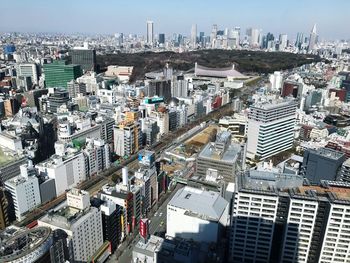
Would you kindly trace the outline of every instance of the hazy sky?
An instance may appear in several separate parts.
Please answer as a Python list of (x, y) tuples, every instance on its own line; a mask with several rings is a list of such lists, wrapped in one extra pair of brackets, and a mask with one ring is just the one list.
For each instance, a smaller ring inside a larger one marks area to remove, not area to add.
[(146, 20), (153, 20), (155, 34), (162, 33), (170, 34), (175, 32), (189, 35), (193, 23), (197, 24), (198, 31), (210, 32), (212, 24), (216, 23), (220, 29), (239, 26), (243, 29), (250, 27), (262, 29), (264, 33), (271, 32), (276, 33), (287, 33), (292, 39), (298, 31), (308, 33), (315, 22), (321, 39), (350, 39), (350, 0), (244, 0), (240, 1), (234, 0), (55, 0), (0, 0), (1, 11), (0, 20), (0, 31), (41, 32), (56, 32), (107, 33), (122, 32), (126, 34), (130, 33), (145, 34), (146, 28)]

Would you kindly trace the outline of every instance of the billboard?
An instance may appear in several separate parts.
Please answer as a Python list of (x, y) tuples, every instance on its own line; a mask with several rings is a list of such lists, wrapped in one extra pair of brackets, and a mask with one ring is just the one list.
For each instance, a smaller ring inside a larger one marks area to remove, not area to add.
[(140, 222), (140, 232), (139, 232), (141, 236), (145, 239), (147, 238), (148, 234), (148, 219), (141, 219)]

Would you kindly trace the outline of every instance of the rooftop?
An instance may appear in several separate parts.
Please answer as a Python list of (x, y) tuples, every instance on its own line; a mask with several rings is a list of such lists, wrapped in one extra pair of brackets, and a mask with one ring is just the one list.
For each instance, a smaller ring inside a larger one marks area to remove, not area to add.
[(344, 157), (345, 155), (345, 153), (328, 148), (319, 148), (317, 149), (309, 149), (308, 151), (311, 153), (317, 154), (330, 159), (337, 160)]
[(50, 238), (51, 233), (51, 229), (47, 227), (38, 227), (31, 229), (18, 229), (13, 227), (9, 227), (0, 233), (0, 245), (1, 243), (0, 252), (0, 262), (15, 262), (36, 250), (37, 248)]
[(230, 144), (226, 150), (222, 153), (215, 150), (215, 143), (208, 143), (200, 153), (199, 156), (200, 158), (204, 158), (216, 160), (229, 163), (235, 163), (237, 159), (238, 155), (241, 150), (241, 146), (238, 144)]
[(189, 187), (185, 187), (177, 191), (177, 192), (170, 201), (169, 205), (177, 207), (182, 209), (187, 210), (187, 215), (192, 216), (199, 217), (205, 220), (219, 221), (221, 217), (228, 204), (228, 203), (225, 199), (221, 197), (219, 193), (211, 191), (205, 191)]

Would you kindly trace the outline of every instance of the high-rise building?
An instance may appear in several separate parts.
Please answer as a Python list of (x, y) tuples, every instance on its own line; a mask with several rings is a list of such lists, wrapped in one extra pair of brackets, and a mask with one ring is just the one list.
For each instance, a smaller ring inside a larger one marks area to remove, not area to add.
[(277, 92), (281, 90), (282, 86), (283, 76), (280, 71), (275, 71), (274, 73), (270, 75), (269, 79), (271, 84), (271, 87), (272, 91), (277, 91)]
[(302, 174), (313, 184), (319, 184), (323, 180), (335, 181), (341, 176), (341, 172), (342, 164), (346, 159), (345, 154), (339, 151), (327, 148), (320, 148), (318, 149), (306, 149), (304, 153), (303, 163), (302, 168)]
[(63, 105), (68, 105), (69, 97), (69, 93), (67, 90), (63, 89), (55, 89), (54, 93), (49, 94), (49, 98), (48, 96), (47, 101), (46, 108), (47, 106), (47, 111), (51, 113), (57, 113), (59, 107), (60, 107)]
[(297, 103), (291, 98), (283, 99), (272, 97), (266, 97), (264, 98), (260, 98), (254, 105), (250, 107), (250, 111), (248, 116), (247, 149), (247, 158), (253, 159), (257, 158), (261, 160), (272, 156), (286, 150), (292, 148), (294, 137), (294, 129), (296, 117), (296, 111)]
[(317, 43), (317, 32), (316, 25), (315, 23), (311, 31), (309, 40), (308, 51), (311, 52), (314, 50)]
[(119, 156), (130, 156), (135, 153), (138, 152), (142, 144), (142, 133), (140, 124), (137, 122), (126, 122), (121, 124), (117, 127), (118, 126), (114, 126), (114, 149), (115, 153)]
[(297, 35), (296, 39), (295, 46), (296, 47), (299, 49), (301, 49), (304, 42), (304, 34), (300, 32), (298, 32)]
[(103, 237), (104, 240), (110, 242), (110, 248), (112, 253), (114, 253), (118, 246), (121, 240), (121, 225), (122, 207), (113, 202), (109, 200), (104, 201), (95, 197), (92, 201), (92, 205), (100, 209), (102, 214)]
[(73, 80), (71, 80), (71, 81), (67, 83), (67, 87), (69, 95), (69, 98), (73, 98), (77, 97), (78, 94), (85, 95), (86, 95), (86, 85), (83, 83), (78, 83), (77, 81)]
[(210, 36), (210, 39), (211, 47), (213, 47), (217, 44), (216, 43), (215, 44), (217, 36), (218, 28), (217, 24), (213, 24), (212, 29)]
[(88, 138), (86, 140), (86, 146), (84, 150), (83, 150), (88, 160), (89, 173), (88, 173), (90, 176), (100, 172), (110, 167), (110, 151), (109, 146), (104, 140)]
[(191, 30), (191, 38), (190, 40), (192, 49), (193, 48), (195, 48), (197, 44), (197, 25), (195, 24), (193, 24)]
[(88, 49), (88, 47), (83, 47), (85, 48), (80, 47), (76, 47), (69, 51), (72, 59), (72, 64), (80, 65), (82, 70), (87, 71), (96, 71), (96, 51), (93, 49)]
[(255, 47), (255, 48), (259, 46), (259, 37), (260, 33), (259, 29), (252, 28), (248, 28), (246, 32), (247, 36), (248, 36), (249, 44), (251, 47)]
[(60, 195), (69, 189), (76, 186), (83, 181), (85, 181), (89, 171), (85, 156), (83, 152), (78, 152), (68, 153), (64, 151), (58, 155), (57, 149), (55, 155), (43, 162), (36, 165), (36, 167), (41, 174), (46, 176), (55, 180), (56, 194)]
[(88, 192), (77, 190), (79, 189), (72, 189), (67, 195), (67, 202), (66, 206), (62, 207), (58, 210), (54, 210), (38, 220), (38, 225), (49, 227), (53, 230), (60, 229), (66, 232), (68, 236), (67, 238), (70, 255), (70, 262), (87, 262), (103, 244), (103, 233), (101, 211), (95, 207), (90, 207), (90, 197)]
[(284, 51), (287, 47), (288, 41), (288, 36), (285, 34), (281, 34), (279, 37), (279, 49), (280, 51)]
[(22, 63), (24, 64), (19, 64), (17, 68), (17, 76), (20, 77), (30, 77), (33, 84), (39, 85), (39, 79), (37, 65), (33, 63), (34, 64), (25, 63), (27, 64)]
[(36, 173), (33, 166), (25, 164), (20, 167), (21, 171), (20, 175), (10, 179), (5, 182), (5, 188), (10, 192), (14, 206), (17, 221), (23, 220), (23, 215), (27, 212), (41, 204), (41, 199), (40, 195), (39, 182), (38, 178), (36, 177)]
[(159, 44), (165, 44), (165, 34), (164, 33), (160, 33), (158, 39)]
[(154, 42), (154, 25), (153, 21), (147, 21), (147, 41), (146, 41), (148, 45), (153, 46)]
[(319, 186), (303, 185), (303, 178), (300, 176), (251, 170), (238, 178), (235, 184), (229, 185), (227, 189), (232, 189), (233, 212), (232, 216), (230, 244), (230, 260), (234, 262), (304, 262), (313, 263), (320, 262), (324, 263), (342, 261), (349, 252), (347, 241), (350, 215), (346, 212), (350, 209), (349, 200), (350, 184), (329, 181), (325, 181)]
[(62, 61), (56, 60), (49, 64), (44, 64), (43, 68), (44, 70), (46, 87), (62, 87), (67, 88), (67, 83), (72, 80), (74, 80), (82, 75), (82, 71), (80, 65), (69, 64), (68, 65), (66, 61)]
[(226, 182), (230, 182), (234, 181), (235, 176), (236, 172), (240, 169), (241, 160), (240, 156), (241, 152), (241, 146), (237, 144), (231, 144), (231, 133), (227, 131), (217, 134), (215, 143), (208, 143), (199, 154), (197, 158), (196, 167), (196, 174), (204, 179), (209, 169), (215, 169), (217, 172), (219, 177)]

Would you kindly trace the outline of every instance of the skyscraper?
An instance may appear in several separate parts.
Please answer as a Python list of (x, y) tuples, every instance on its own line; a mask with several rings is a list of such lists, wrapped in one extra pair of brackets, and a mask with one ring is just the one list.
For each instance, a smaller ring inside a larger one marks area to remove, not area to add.
[(196, 47), (197, 41), (197, 25), (195, 24), (193, 24), (191, 30), (191, 45), (194, 49)]
[(87, 46), (83, 47), (76, 47), (69, 51), (72, 58), (72, 64), (80, 65), (83, 70), (86, 71), (96, 71), (96, 52), (94, 49), (90, 49), (89, 50)]
[(280, 51), (284, 51), (285, 50), (287, 46), (288, 38), (286, 34), (281, 34), (279, 37), (279, 49)]
[(295, 43), (295, 47), (299, 48), (300, 50), (304, 41), (304, 38), (303, 33), (298, 32), (297, 35), (296, 41)]
[(154, 42), (154, 34), (153, 29), (154, 31), (154, 25), (153, 21), (147, 21), (147, 44), (152, 46)]
[(212, 29), (210, 36), (210, 41), (212, 46), (216, 45), (215, 44), (214, 42), (216, 41), (218, 28), (216, 24), (213, 24)]
[(165, 44), (165, 35), (166, 34), (163, 33), (159, 34), (158, 40), (159, 42), (159, 44)]
[(308, 51), (310, 52), (314, 50), (315, 48), (317, 36), (317, 32), (316, 25), (315, 23), (310, 34), (309, 42)]
[(293, 144), (294, 128), (295, 123), (296, 103), (293, 99), (278, 99), (271, 97), (261, 98), (261, 99), (253, 105), (250, 109), (248, 125), (248, 131), (247, 138), (248, 136), (247, 149), (247, 158), (254, 159), (254, 158), (265, 159), (288, 149), (292, 148)]

